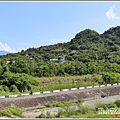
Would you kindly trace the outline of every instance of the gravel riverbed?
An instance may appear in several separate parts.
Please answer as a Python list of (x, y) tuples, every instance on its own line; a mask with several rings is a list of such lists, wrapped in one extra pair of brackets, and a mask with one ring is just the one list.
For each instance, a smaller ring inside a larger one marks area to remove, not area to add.
[[(35, 118), (35, 117), (40, 115), (41, 113), (46, 114), (47, 114), (48, 111), (51, 115), (57, 114), (57, 112), (60, 111), (58, 110), (62, 108), (58, 107), (53, 107), (51, 108), (46, 108), (38, 109), (30, 110), (23, 112), (23, 115), (27, 118)], [(114, 102), (115, 100), (119, 100), (120, 99), (120, 95), (114, 95), (116, 96), (111, 96), (103, 98), (102, 98), (91, 100), (86, 101), (81, 105), (90, 107), (95, 108), (96, 103), (98, 102), (105, 103)]]

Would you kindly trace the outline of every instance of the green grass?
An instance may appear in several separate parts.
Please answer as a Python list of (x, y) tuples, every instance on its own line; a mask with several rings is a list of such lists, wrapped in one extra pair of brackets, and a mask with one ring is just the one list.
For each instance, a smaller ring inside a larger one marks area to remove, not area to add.
[(15, 118), (18, 117), (23, 118), (22, 111), (23, 110), (20, 110), (14, 107), (8, 107), (8, 108), (4, 110), (0, 110), (0, 116), (6, 116), (11, 118)]
[(0, 96), (4, 96), (8, 97), (10, 95), (16, 95), (20, 96), (21, 94), (21, 93), (9, 92), (0, 92)]
[(46, 106), (49, 107), (62, 107), (69, 106), (73, 103), (71, 102), (63, 102), (51, 101), (53, 102), (48, 102)]
[[(35, 79), (39, 82), (56, 82), (61, 83), (61, 81), (72, 81), (70, 80), (76, 81), (77, 80), (81, 82), (82, 81), (86, 78), (85, 77), (87, 77), (87, 79), (91, 80), (95, 80), (99, 78), (100, 80), (101, 76), (102, 75), (95, 74), (91, 74), (93, 75), (83, 75), (77, 76), (79, 75), (69, 76), (71, 75), (65, 76), (61, 76), (47, 77), (40, 77), (42, 78), (36, 77)], [(94, 78), (95, 79), (93, 79), (93, 78)], [(96, 81), (94, 81), (94, 82), (95, 82)]]
[(96, 108), (101, 108), (105, 109), (110, 108), (117, 108), (117, 105), (114, 103), (116, 102), (104, 103), (97, 102), (96, 104)]
[(57, 101), (47, 102), (46, 107), (66, 107), (67, 106), (68, 107), (74, 105), (80, 105), (86, 100), (82, 99), (78, 99), (80, 100), (75, 100), (67, 102), (59, 102)]
[[(97, 78), (101, 79), (99, 78), (102, 76), (94, 74), (93, 75), (89, 75), (75, 76), (71, 76), (55, 77), (41, 77), (43, 78), (34, 77), (35, 80), (41, 84), (36, 85), (31, 85), (31, 89), (30, 91), (26, 91), (23, 93), (39, 92), (43, 93), (41, 92), (45, 91), (49, 91), (53, 92), (51, 91), (56, 90), (68, 89), (75, 88), (84, 87), (98, 85), (98, 81), (95, 79)], [(8, 92), (2, 91), (0, 92), (0, 96), (5, 96), (3, 95), (7, 96), (13, 94), (17, 94), (21, 95), (22, 93), (15, 92), (11, 92), (7, 91)], [(47, 84), (42, 84), (40, 83), (42, 82), (54, 82), (54, 84), (49, 83), (46, 85)], [(61, 82), (65, 81), (68, 83), (64, 83), (64, 84)]]

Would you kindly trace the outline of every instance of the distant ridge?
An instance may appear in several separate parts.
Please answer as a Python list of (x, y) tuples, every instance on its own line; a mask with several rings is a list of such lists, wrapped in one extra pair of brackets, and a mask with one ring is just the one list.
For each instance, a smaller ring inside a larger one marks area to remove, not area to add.
[(2, 55), (0, 56), (8, 54), (8, 52), (4, 51), (0, 51), (0, 55)]
[[(111, 63), (115, 63), (120, 64), (120, 26), (116, 26), (118, 27), (112, 27), (105, 31), (104, 33), (100, 34), (97, 32), (88, 28), (76, 34), (74, 38), (72, 38), (67, 42), (63, 43), (59, 43), (51, 45), (41, 46), (37, 48), (29, 48), (26, 50), (22, 50), (21, 52), (8, 54), (3, 52), (2, 51), (2, 56), (4, 53), (4, 58), (5, 56), (8, 60), (11, 59), (16, 59), (17, 57), (22, 58), (26, 60), (30, 59), (32, 61), (33, 59), (33, 63), (36, 62), (41, 61), (39, 60), (46, 62), (56, 62), (60, 61), (64, 62), (69, 61), (80, 61), (84, 63), (96, 61), (107, 61)], [(5, 55), (6, 54), (8, 55)]]

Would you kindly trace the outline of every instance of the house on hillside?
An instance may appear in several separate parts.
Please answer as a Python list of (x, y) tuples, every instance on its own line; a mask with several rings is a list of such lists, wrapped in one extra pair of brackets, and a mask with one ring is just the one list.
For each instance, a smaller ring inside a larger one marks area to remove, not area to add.
[(7, 60), (6, 64), (10, 64), (15, 63), (15, 60)]
[(65, 56), (59, 56), (58, 60), (62, 62), (65, 62)]
[(58, 61), (58, 59), (50, 59), (51, 63), (53, 61)]

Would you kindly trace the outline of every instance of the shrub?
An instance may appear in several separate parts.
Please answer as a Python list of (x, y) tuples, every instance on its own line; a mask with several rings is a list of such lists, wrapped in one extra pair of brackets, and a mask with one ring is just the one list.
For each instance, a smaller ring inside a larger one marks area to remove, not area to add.
[(59, 109), (58, 113), (54, 116), (57, 118), (59, 118), (64, 114), (63, 110)]
[(80, 106), (78, 110), (79, 113), (84, 114), (88, 113), (90, 110), (90, 108), (82, 106)]
[(21, 116), (22, 114), (22, 110), (20, 110), (14, 107), (8, 107), (7, 110), (8, 111), (13, 115), (17, 116)]
[(19, 91), (15, 85), (11, 85), (10, 88), (10, 92), (17, 93), (19, 93)]
[(64, 107), (63, 114), (64, 112), (65, 117), (70, 117), (72, 115), (76, 115), (77, 113), (75, 106), (74, 108), (68, 107)]
[(102, 103), (98, 102), (96, 105), (96, 108), (101, 108), (105, 109), (110, 108), (115, 108), (116, 106), (116, 104), (114, 103)]
[(45, 106), (49, 107), (53, 107), (53, 106), (51, 102), (47, 102), (47, 105)]
[(4, 90), (5, 92), (9, 92), (9, 88), (7, 86), (3, 85)]
[(61, 107), (70, 106), (72, 104), (69, 102), (61, 102), (54, 101), (50, 102), (47, 102), (47, 107)]
[(108, 103), (106, 104), (105, 104), (107, 108), (115, 108), (116, 106), (116, 104), (114, 103)]
[(0, 111), (0, 116), (6, 116), (12, 118), (12, 116), (10, 112), (4, 111)]
[(114, 102), (119, 109), (120, 107), (120, 100), (117, 100)]
[(41, 113), (40, 115), (35, 118), (46, 118), (45, 114)]
[(78, 104), (80, 104), (84, 102), (84, 100), (82, 99), (80, 99), (75, 102)]
[(51, 118), (53, 117), (49, 114), (51, 113), (47, 111), (46, 116), (46, 118)]
[(8, 107), (8, 108), (2, 111), (1, 109), (0, 114), (0, 116), (4, 116), (11, 117), (12, 118), (16, 116), (23, 117), (22, 114), (22, 110), (20, 110), (14, 107)]

